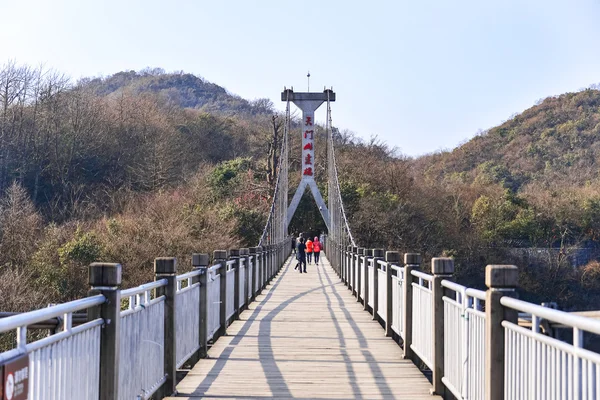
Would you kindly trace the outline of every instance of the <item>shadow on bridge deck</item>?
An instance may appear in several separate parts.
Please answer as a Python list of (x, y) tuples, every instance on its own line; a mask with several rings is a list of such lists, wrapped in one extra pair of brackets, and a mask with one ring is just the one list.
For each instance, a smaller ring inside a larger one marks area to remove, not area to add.
[(216, 399), (238, 398), (255, 399), (395, 399), (437, 398), (429, 394), (431, 385), (411, 361), (402, 360), (402, 351), (392, 339), (384, 337), (384, 331), (362, 307), (339, 280), (323, 256), (321, 266), (308, 265), (308, 274), (300, 274), (293, 269), (296, 261), (289, 259), (273, 283), (227, 330), (228, 336), (221, 337), (209, 351), (209, 358), (201, 360), (178, 385), (179, 399), (211, 398)]

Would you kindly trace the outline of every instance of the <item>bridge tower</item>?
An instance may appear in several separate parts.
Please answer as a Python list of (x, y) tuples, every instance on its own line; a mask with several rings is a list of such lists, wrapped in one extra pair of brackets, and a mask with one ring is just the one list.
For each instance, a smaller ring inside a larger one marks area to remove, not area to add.
[(287, 210), (287, 221), (286, 225), (288, 227), (304, 193), (307, 186), (309, 187), (323, 219), (329, 231), (331, 222), (329, 211), (318, 188), (314, 179), (315, 163), (314, 151), (315, 149), (315, 124), (314, 113), (324, 102), (330, 102), (335, 101), (335, 93), (330, 89), (325, 89), (322, 93), (316, 92), (300, 92), (296, 93), (291, 89), (284, 89), (281, 96), (282, 101), (293, 102), (302, 112), (302, 166), (301, 171), (302, 177), (291, 202)]

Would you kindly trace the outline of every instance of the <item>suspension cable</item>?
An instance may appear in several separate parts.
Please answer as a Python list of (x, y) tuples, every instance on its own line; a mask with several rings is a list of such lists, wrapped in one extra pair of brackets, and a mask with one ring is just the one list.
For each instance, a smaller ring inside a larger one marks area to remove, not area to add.
[(326, 129), (328, 141), (328, 162), (329, 166), (328, 189), (328, 193), (329, 207), (331, 211), (331, 225), (335, 240), (339, 243), (345, 242), (345, 235), (353, 247), (356, 246), (348, 222), (344, 206), (342, 199), (338, 176), (338, 172), (333, 141), (333, 136), (331, 111), (329, 95), (331, 93), (327, 90), (327, 112)]

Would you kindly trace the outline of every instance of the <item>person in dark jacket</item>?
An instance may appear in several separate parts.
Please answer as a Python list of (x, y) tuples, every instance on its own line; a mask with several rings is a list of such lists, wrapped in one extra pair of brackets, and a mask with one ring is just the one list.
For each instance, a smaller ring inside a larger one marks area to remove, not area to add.
[(295, 268), (295, 269), (299, 269), (300, 273), (305, 272), (306, 274), (306, 247), (304, 238), (301, 237), (297, 246), (296, 251), (297, 249), (296, 255), (298, 262)]

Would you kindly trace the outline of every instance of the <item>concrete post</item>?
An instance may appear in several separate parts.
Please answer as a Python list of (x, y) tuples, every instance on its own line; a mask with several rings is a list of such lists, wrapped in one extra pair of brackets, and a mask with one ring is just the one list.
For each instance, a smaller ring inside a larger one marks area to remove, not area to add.
[(352, 247), (350, 244), (347, 248), (345, 255), (343, 278), (345, 284), (349, 289), (350, 287), (350, 268), (352, 264), (351, 261), (352, 251)]
[(249, 250), (250, 255), (252, 258), (252, 278), (250, 284), (251, 285), (250, 292), (250, 300), (255, 301), (257, 293), (256, 292), (256, 284), (258, 281), (258, 269), (259, 247), (251, 247)]
[(250, 291), (250, 285), (251, 281), (249, 275), (250, 267), (250, 263), (249, 254), (250, 256), (249, 248), (241, 248), (240, 251), (240, 257), (245, 259), (245, 263), (244, 261), (245, 268), (244, 281), (239, 284), (243, 285), (244, 291), (243, 302), (244, 300), (244, 309), (248, 309), (249, 300), (251, 296)]
[(100, 400), (110, 400), (119, 398), (119, 384), (120, 330), (120, 309), (121, 297), (120, 288), (122, 277), (122, 268), (120, 264), (112, 263), (91, 263), (88, 269), (89, 296), (94, 296), (100, 294), (104, 295), (106, 299), (104, 303), (88, 310), (88, 320), (94, 320), (101, 317), (104, 321), (104, 325), (101, 331), (100, 346), (100, 361), (99, 384)]
[(485, 399), (490, 400), (501, 400), (505, 398), (504, 392), (505, 348), (505, 332), (501, 322), (505, 320), (518, 324), (518, 313), (514, 310), (505, 308), (499, 301), (504, 296), (516, 297), (516, 289), (518, 282), (518, 268), (513, 265), (487, 265), (486, 270), (486, 276), (485, 281), (488, 288), (486, 292), (485, 326)]
[(194, 253), (192, 256), (192, 265), (194, 270), (200, 271), (200, 275), (193, 279), (193, 283), (200, 283), (199, 298), (199, 342), (200, 348), (197, 354), (192, 361), (192, 363), (198, 362), (198, 359), (207, 357), (208, 347), (208, 289), (207, 285), (208, 279), (209, 254)]
[(177, 285), (176, 280), (177, 270), (176, 259), (169, 257), (161, 257), (154, 260), (155, 280), (167, 279), (167, 284), (157, 289), (157, 297), (165, 295), (164, 312), (164, 366), (166, 381), (159, 390), (159, 398), (167, 397), (176, 392), (176, 348), (177, 344), (176, 335), (176, 295)]
[(257, 275), (258, 287), (256, 295), (258, 295), (262, 293), (263, 285), (263, 259), (264, 255), (262, 246), (258, 246), (256, 247), (257, 269)]
[(422, 261), (421, 255), (417, 253), (407, 253), (404, 257), (404, 271), (403, 294), (403, 312), (404, 344), (403, 342), (404, 359), (413, 359), (413, 352), (411, 348), (412, 343), (413, 309), (413, 303), (412, 270), (419, 269)]
[(267, 275), (268, 253), (268, 245), (264, 245), (266, 246), (262, 246), (262, 252), (261, 269), (262, 273), (261, 274), (261, 285), (262, 289), (266, 289), (267, 279), (268, 281)]
[(373, 264), (374, 268), (373, 283), (373, 301), (372, 312), (373, 320), (378, 320), (379, 298), (379, 265), (378, 261), (383, 260), (384, 254), (384, 249), (373, 249)]
[(363, 306), (363, 310), (369, 311), (369, 305), (368, 305), (370, 293), (370, 288), (369, 265), (369, 261), (373, 259), (373, 249), (364, 249), (364, 261), (362, 266), (363, 270), (364, 283)]
[(220, 325), (218, 333), (218, 336), (222, 336), (226, 335), (227, 323), (227, 284), (226, 280), (227, 270), (226, 264), (227, 254), (227, 250), (215, 250), (213, 253), (213, 262), (221, 264), (218, 270), (220, 282)]
[(399, 265), (401, 260), (401, 256), (399, 252), (393, 251), (388, 251), (385, 253), (386, 269), (386, 279), (385, 283), (386, 287), (386, 312), (385, 335), (390, 338), (393, 334), (392, 324), (393, 320), (393, 286), (394, 282), (392, 276), (393, 278), (393, 271), (391, 267), (394, 264)]
[(234, 309), (235, 311), (233, 317), (234, 320), (239, 320), (240, 308), (239, 304), (240, 300), (239, 294), (240, 282), (240, 256), (239, 249), (229, 249), (229, 261), (233, 260), (236, 262), (233, 264), (234, 272)]
[(444, 305), (443, 301), (444, 289), (442, 285), (442, 280), (451, 279), (454, 272), (454, 260), (451, 258), (433, 258), (431, 262), (433, 278), (432, 286), (433, 308), (432, 334), (433, 340), (433, 367), (432, 376), (433, 392), (441, 396), (445, 396), (445, 386), (442, 381), (444, 374)]
[(351, 259), (351, 266), (352, 270), (351, 272), (352, 276), (352, 280), (351, 291), (354, 296), (358, 297), (357, 282), (358, 277), (357, 276), (358, 251), (358, 247), (357, 246), (353, 246), (352, 250)]
[(364, 294), (361, 289), (362, 289), (362, 281), (361, 276), (363, 276), (364, 266), (362, 260), (363, 262), (363, 257), (365, 252), (365, 248), (358, 248), (357, 253), (357, 278), (356, 282), (357, 302), (361, 302), (361, 295), (363, 299), (364, 298)]

